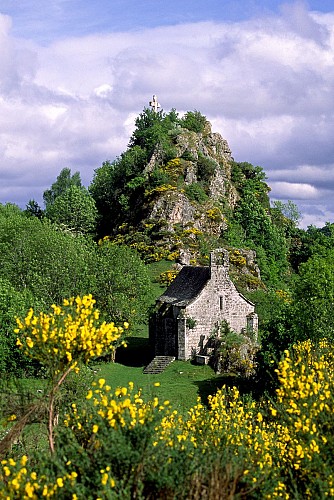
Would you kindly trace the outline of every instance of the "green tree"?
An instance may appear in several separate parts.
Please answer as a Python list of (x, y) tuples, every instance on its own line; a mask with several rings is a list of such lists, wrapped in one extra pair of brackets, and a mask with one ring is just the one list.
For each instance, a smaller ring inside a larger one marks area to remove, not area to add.
[(204, 131), (207, 121), (206, 117), (196, 110), (192, 111), (190, 111), (186, 112), (184, 116), (181, 120), (180, 122), (182, 127), (194, 132), (198, 133), (202, 133)]
[(72, 185), (63, 193), (56, 198), (53, 204), (49, 205), (46, 211), (46, 214), (52, 222), (63, 225), (70, 230), (85, 234), (94, 232), (96, 227), (97, 211), (94, 200), (87, 190), (83, 187)]
[(299, 273), (295, 278), (295, 282), (293, 296), (294, 301), (293, 310), (293, 327), (294, 335), (296, 340), (304, 340), (308, 339), (317, 340), (326, 337), (332, 340), (334, 339), (334, 324), (333, 320), (334, 302), (334, 269), (333, 264), (334, 254), (334, 250), (330, 248), (325, 255), (316, 255), (310, 258), (307, 262), (303, 263), (299, 266)]
[(95, 273), (96, 279), (94, 288), (92, 292), (97, 301), (98, 308), (106, 315), (107, 322), (113, 319), (118, 322), (129, 321), (133, 325), (147, 320), (148, 307), (151, 305), (153, 298), (150, 278), (146, 267), (140, 258), (136, 251), (124, 246), (117, 246), (108, 244), (104, 244), (96, 249)]
[(48, 222), (41, 221), (36, 218), (28, 218), (22, 213), (15, 213), (8, 216), (6, 210), (0, 211), (0, 261), (3, 278), (7, 279), (17, 291), (29, 290), (35, 298), (48, 305), (53, 302), (59, 301), (64, 297), (74, 294), (89, 292), (91, 279), (90, 270), (92, 255), (92, 246), (81, 237), (75, 237), (62, 231), (57, 230)]
[(292, 224), (293, 226), (297, 226), (299, 222), (301, 217), (301, 213), (298, 208), (296, 204), (290, 200), (284, 204), (281, 200), (277, 200), (273, 202), (272, 210), (272, 214), (276, 213), (278, 218), (280, 219), (282, 224)]
[(65, 193), (65, 192), (69, 187), (74, 186), (81, 187), (82, 185), (80, 176), (80, 172), (75, 172), (72, 176), (70, 168), (63, 168), (58, 176), (56, 181), (52, 185), (50, 189), (45, 190), (43, 194), (43, 199), (47, 210), (55, 201), (57, 197)]
[(36, 217), (41, 220), (44, 216), (44, 212), (39, 205), (35, 200), (31, 199), (27, 204), (24, 212), (27, 216)]
[(3, 378), (12, 375), (20, 376), (32, 373), (34, 369), (34, 366), (29, 359), (20, 352), (16, 345), (16, 335), (14, 331), (16, 324), (15, 318), (24, 313), (30, 306), (36, 302), (30, 292), (26, 290), (18, 292), (7, 279), (1, 278), (0, 279), (0, 376)]

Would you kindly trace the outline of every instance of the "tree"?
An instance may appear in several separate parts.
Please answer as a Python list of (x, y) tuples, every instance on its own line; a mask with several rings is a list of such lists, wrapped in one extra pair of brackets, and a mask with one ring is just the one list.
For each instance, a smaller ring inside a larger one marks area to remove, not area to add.
[(1, 277), (0, 280), (0, 373), (1, 378), (5, 378), (10, 375), (22, 376), (23, 372), (25, 374), (33, 372), (34, 367), (28, 358), (22, 355), (16, 347), (16, 336), (14, 332), (16, 323), (14, 319), (22, 314), (35, 302), (33, 295), (26, 290), (20, 292), (16, 290), (8, 280)]
[(300, 340), (304, 340), (308, 339), (317, 340), (321, 339), (325, 337), (332, 340), (334, 339), (334, 323), (333, 319), (334, 305), (334, 269), (333, 264), (334, 254), (334, 250), (330, 249), (325, 255), (316, 255), (310, 258), (307, 262), (303, 263), (299, 266), (299, 273), (295, 279), (295, 284), (293, 294), (294, 303), (293, 310), (293, 328), (295, 339)]
[(206, 117), (199, 112), (200, 111), (195, 110), (194, 112), (190, 111), (186, 112), (184, 116), (180, 121), (182, 127), (194, 132), (198, 133), (202, 133), (204, 130), (207, 121)]
[(147, 320), (147, 311), (153, 300), (151, 282), (148, 273), (147, 268), (141, 260), (136, 251), (124, 246), (117, 246), (106, 243), (99, 247), (96, 252), (95, 271), (95, 287), (91, 290), (97, 301), (98, 308), (106, 315), (107, 322), (113, 318), (118, 322), (129, 321), (132, 325)]
[(298, 225), (301, 217), (301, 213), (298, 208), (297, 205), (290, 200), (286, 204), (279, 200), (273, 202), (272, 214), (276, 213), (281, 216), (281, 222), (286, 225), (290, 223), (294, 227)]
[(26, 215), (33, 217), (37, 217), (38, 219), (42, 219), (44, 216), (44, 212), (40, 207), (38, 203), (33, 199), (32, 199), (27, 203), (26, 207), (25, 211), (24, 211)]
[(72, 231), (85, 234), (94, 232), (96, 227), (97, 211), (94, 199), (84, 187), (79, 187), (75, 185), (71, 185), (67, 190), (56, 198), (53, 204), (49, 205), (46, 211), (46, 215), (50, 218), (51, 221), (58, 224), (62, 224)]
[(75, 237), (58, 230), (47, 221), (41, 221), (36, 218), (28, 218), (21, 212), (8, 215), (7, 210), (0, 211), (0, 261), (2, 272), (2, 277), (8, 280), (17, 291), (29, 290), (35, 298), (43, 303), (48, 304), (62, 300), (63, 297), (78, 293), (88, 293), (91, 280), (90, 271), (93, 256), (92, 245), (80, 237)]
[(58, 176), (56, 181), (52, 185), (50, 189), (45, 190), (43, 194), (43, 199), (47, 210), (55, 201), (57, 197), (65, 193), (65, 192), (69, 187), (74, 186), (80, 187), (82, 186), (79, 172), (75, 172), (72, 176), (71, 173), (71, 168), (63, 168)]

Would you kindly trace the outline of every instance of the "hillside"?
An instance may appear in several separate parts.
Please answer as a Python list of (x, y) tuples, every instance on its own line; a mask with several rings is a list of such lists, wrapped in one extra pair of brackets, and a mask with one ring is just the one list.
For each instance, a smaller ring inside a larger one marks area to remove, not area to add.
[[(106, 162), (96, 171), (90, 189), (100, 215), (99, 233), (102, 241), (111, 241), (116, 244), (127, 244), (137, 249), (146, 262), (168, 259), (183, 264), (207, 264), (210, 250), (218, 246), (229, 248), (232, 271), (247, 290), (263, 286), (260, 275), (258, 263), (264, 267), (264, 281), (270, 280), (270, 266), (275, 261), (273, 273), (277, 276), (286, 270), (286, 243), (283, 229), (277, 226), (271, 214), (268, 194), (270, 189), (266, 182), (263, 170), (248, 163), (238, 163), (234, 161), (228, 142), (218, 132), (213, 132), (211, 124), (198, 111), (186, 113), (181, 119), (174, 110), (167, 114), (146, 109), (137, 119), (136, 128), (130, 140), (128, 149), (113, 163)], [(260, 259), (257, 264), (253, 250), (259, 250)]]

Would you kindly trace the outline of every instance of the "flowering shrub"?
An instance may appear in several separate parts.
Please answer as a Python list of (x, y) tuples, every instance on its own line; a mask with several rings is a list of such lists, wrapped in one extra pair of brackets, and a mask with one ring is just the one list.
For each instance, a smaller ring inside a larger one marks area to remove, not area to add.
[(241, 254), (240, 250), (236, 249), (230, 252), (229, 253), (229, 259), (230, 263), (235, 265), (236, 266), (242, 267), (246, 265), (246, 258), (242, 255)]
[[(56, 417), (55, 403), (57, 394), (61, 386), (71, 371), (79, 372), (79, 362), (87, 363), (91, 359), (113, 351), (124, 330), (123, 327), (116, 327), (113, 323), (99, 322), (99, 310), (94, 309), (95, 301), (90, 294), (82, 297), (64, 299), (63, 306), (51, 305), (52, 312), (48, 314), (42, 312), (35, 314), (32, 307), (24, 319), (17, 318), (17, 328), (14, 332), (18, 335), (17, 342), (18, 347), (23, 350), (26, 355), (40, 362), (44, 366), (48, 380), (47, 394), (48, 432), (49, 445), (52, 454), (55, 450), (54, 439), (54, 429)], [(33, 404), (27, 409), (25, 414), (16, 422), (2, 443), (4, 449), (11, 445), (11, 441), (16, 439), (26, 424), (30, 415), (36, 412), (37, 407), (45, 404), (42, 399), (37, 405)], [(128, 328), (128, 323), (124, 323), (124, 329)]]
[[(16, 499), (45, 498), (110, 498), (242, 498), (325, 498), (334, 496), (334, 439), (332, 434), (334, 409), (334, 354), (331, 344), (324, 339), (317, 345), (309, 341), (297, 344), (290, 351), (286, 350), (277, 370), (279, 385), (275, 399), (258, 401), (243, 398), (236, 387), (229, 389), (225, 386), (209, 397), (207, 406), (199, 398), (196, 405), (183, 414), (173, 408), (168, 401), (160, 402), (154, 394), (147, 398), (133, 383), (113, 389), (101, 378), (92, 384), (84, 401), (79, 405), (72, 403), (58, 428), (52, 454), (41, 451), (34, 455), (15, 458), (8, 453), (0, 468), (0, 498)], [(44, 315), (36, 316), (32, 313), (18, 323), (21, 347), (30, 355), (34, 348), (41, 360), (44, 342), (45, 352), (49, 358), (57, 338), (62, 355), (54, 353), (60, 368), (52, 372), (58, 378), (68, 367), (77, 368), (75, 362), (81, 355), (85, 361), (91, 358), (91, 351), (96, 352), (96, 344), (105, 342), (99, 337), (100, 327), (96, 327), (92, 298), (88, 296), (82, 299), (66, 301), (62, 308), (53, 307), (48, 328)], [(123, 329), (110, 328), (111, 343)], [(74, 343), (65, 344), (73, 328)], [(70, 318), (67, 307), (72, 307), (76, 313)], [(67, 328), (55, 328), (58, 321)]]
[(179, 273), (179, 271), (175, 269), (171, 269), (164, 272), (160, 273), (158, 280), (161, 285), (165, 285), (167, 286), (171, 284)]
[(47, 368), (52, 378), (68, 369), (76, 369), (80, 360), (87, 362), (92, 358), (100, 356), (108, 350), (114, 350), (114, 344), (121, 336), (123, 328), (116, 327), (113, 323), (98, 323), (99, 317), (99, 311), (94, 309), (95, 301), (90, 294), (82, 298), (78, 297), (63, 301), (63, 306), (51, 305), (52, 311), (49, 315), (42, 312), (36, 315), (31, 308), (24, 320), (17, 319), (18, 328), (14, 332), (18, 334), (17, 345), (30, 357), (42, 362)]

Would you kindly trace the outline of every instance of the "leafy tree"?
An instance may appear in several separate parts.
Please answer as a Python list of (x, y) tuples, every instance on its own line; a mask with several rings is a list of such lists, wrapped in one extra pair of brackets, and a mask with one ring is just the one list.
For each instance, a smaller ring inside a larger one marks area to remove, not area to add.
[(63, 193), (56, 198), (53, 204), (48, 207), (45, 214), (50, 218), (51, 221), (65, 226), (69, 229), (84, 234), (93, 232), (96, 226), (97, 212), (94, 199), (85, 188), (72, 185)]
[(43, 199), (47, 210), (53, 204), (57, 197), (65, 193), (65, 192), (69, 187), (74, 186), (80, 187), (82, 186), (79, 172), (75, 172), (72, 176), (70, 168), (63, 168), (58, 176), (56, 181), (52, 185), (50, 189), (45, 190), (43, 194)]
[(16, 345), (16, 335), (14, 332), (16, 325), (15, 318), (22, 314), (36, 302), (32, 294), (25, 290), (18, 292), (7, 279), (0, 278), (0, 371), (1, 377), (6, 377), (13, 374), (20, 376), (33, 373), (34, 366), (27, 357), (23, 356)]
[(182, 118), (180, 122), (182, 127), (194, 132), (198, 133), (202, 133), (204, 130), (207, 121), (206, 117), (199, 112), (200, 111), (194, 110), (196, 111), (190, 111), (186, 112), (183, 118)]
[(304, 340), (308, 339), (317, 340), (326, 337), (332, 340), (334, 339), (333, 305), (334, 303), (334, 269), (333, 264), (334, 254), (334, 250), (330, 248), (325, 255), (316, 255), (310, 258), (307, 262), (303, 263), (299, 266), (299, 274), (295, 277), (295, 281), (293, 297), (294, 301), (293, 312), (293, 331), (296, 340)]
[(88, 292), (91, 279), (89, 267), (92, 256), (92, 251), (88, 243), (82, 238), (76, 237), (57, 230), (48, 222), (41, 221), (36, 218), (27, 218), (21, 213), (7, 215), (6, 210), (0, 211), (0, 260), (2, 272), (2, 276), (8, 280), (17, 291), (29, 290), (35, 298), (46, 304), (50, 304), (74, 293)]
[(130, 139), (129, 147), (139, 146), (147, 152), (147, 159), (149, 159), (158, 144), (160, 148), (166, 155), (171, 146), (171, 141), (168, 136), (171, 131), (175, 130), (176, 126), (181, 123), (174, 108), (168, 115), (162, 111), (156, 112), (150, 109), (146, 108), (144, 110), (135, 121), (135, 129)]
[(286, 203), (281, 202), (280, 200), (273, 201), (273, 206), (271, 210), (272, 215), (276, 215), (278, 219), (282, 225), (288, 225), (297, 226), (301, 218), (301, 214), (296, 204), (290, 200)]
[(141, 260), (136, 251), (124, 246), (117, 246), (108, 244), (104, 244), (96, 250), (95, 273), (96, 279), (94, 288), (92, 292), (97, 301), (98, 308), (105, 313), (108, 322), (113, 319), (119, 322), (125, 321), (129, 321), (133, 324), (146, 321), (148, 308), (152, 302), (153, 298), (151, 288), (151, 284), (147, 268)]
[(245, 231), (245, 244), (250, 247), (256, 250), (258, 259), (262, 273), (264, 279), (273, 284), (277, 284), (287, 270), (288, 265), (287, 256), (287, 242), (282, 231), (276, 226), (272, 222), (269, 212), (261, 203), (258, 197), (248, 188), (244, 188), (243, 197), (240, 199), (234, 214), (235, 219)]
[(42, 219), (44, 216), (44, 212), (39, 205), (35, 200), (31, 199), (27, 204), (26, 207), (25, 211), (24, 211), (26, 215), (33, 217), (37, 217), (38, 219)]

